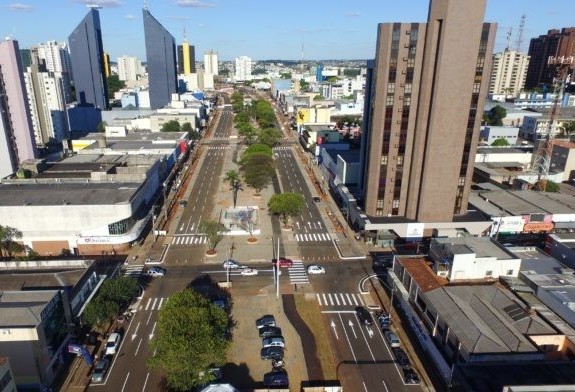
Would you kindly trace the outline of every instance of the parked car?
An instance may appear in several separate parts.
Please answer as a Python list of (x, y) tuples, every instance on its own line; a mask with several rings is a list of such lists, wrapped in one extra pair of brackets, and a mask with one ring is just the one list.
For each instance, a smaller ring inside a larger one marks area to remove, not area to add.
[(410, 361), (408, 356), (403, 349), (397, 347), (392, 349), (396, 360), (399, 365), (403, 368), (405, 368), (410, 367)]
[(261, 355), (261, 359), (268, 360), (268, 359), (275, 360), (279, 360), (283, 359), (284, 355), (284, 349), (281, 347), (265, 347), (267, 348), (262, 348), (260, 353)]
[(311, 265), (307, 267), (307, 273), (310, 274), (325, 274), (325, 268), (319, 265)]
[(355, 309), (357, 316), (360, 322), (365, 325), (371, 325), (373, 322), (372, 316), (368, 310), (361, 306), (359, 306), (355, 308)]
[(166, 272), (166, 268), (165, 270), (164, 268), (155, 266), (156, 267), (151, 267), (151, 268), (146, 271), (148, 272), (146, 272), (148, 276), (158, 277), (162, 277), (165, 276)]
[(380, 311), (376, 313), (376, 318), (382, 330), (386, 330), (390, 328), (391, 322), (391, 318), (389, 314), (383, 311)]
[(256, 326), (259, 330), (260, 329), (267, 326), (276, 326), (275, 319), (276, 318), (272, 315), (265, 315), (256, 320)]
[(404, 382), (407, 384), (418, 384), (421, 382), (419, 377), (415, 371), (411, 368), (406, 368), (403, 370), (404, 376)]
[(118, 351), (121, 339), (121, 335), (118, 333), (114, 332), (108, 337), (105, 348), (105, 355), (114, 355)]
[(265, 387), (289, 387), (289, 382), (286, 370), (281, 370), (279, 371), (274, 371), (264, 374), (263, 383)]
[(99, 360), (94, 367), (92, 374), (91, 379), (92, 382), (97, 383), (103, 382), (104, 378), (109, 367), (110, 362), (109, 358), (105, 357)]
[(282, 333), (281, 328), (273, 326), (265, 326), (267, 327), (260, 328), (259, 331), (259, 336), (263, 338), (265, 338), (277, 336), (282, 336)]
[(280, 257), (278, 263), (278, 260), (274, 258), (273, 260), (272, 258), (272, 262), (274, 265), (278, 265), (281, 268), (289, 268), (293, 266), (293, 260), (284, 257)]
[(228, 269), (236, 269), (240, 268), (240, 264), (236, 261), (232, 259), (225, 259), (223, 263), (223, 268)]
[(386, 339), (392, 348), (400, 347), (401, 344), (399, 339), (396, 334), (390, 331), (383, 332)]
[(270, 347), (280, 347), (284, 348), (285, 346), (285, 342), (283, 337), (281, 336), (277, 336), (273, 337), (265, 338), (262, 341), (262, 346), (263, 348)]
[(253, 276), (258, 275), (258, 270), (256, 269), (248, 268), (244, 268), (246, 269), (242, 269), (241, 274), (243, 276)]

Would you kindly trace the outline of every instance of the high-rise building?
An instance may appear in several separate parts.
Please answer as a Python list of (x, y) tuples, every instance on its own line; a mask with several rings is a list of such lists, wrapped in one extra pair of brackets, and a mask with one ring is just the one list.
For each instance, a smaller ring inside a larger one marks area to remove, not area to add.
[(126, 81), (133, 81), (137, 80), (139, 75), (143, 73), (142, 65), (139, 59), (135, 57), (127, 56), (122, 56), (117, 59), (118, 72), (119, 80)]
[(189, 75), (196, 72), (195, 59), (195, 47), (187, 42), (183, 42), (182, 45), (178, 45), (178, 73), (180, 74)]
[(110, 58), (108, 53), (104, 52), (103, 57), (103, 69), (104, 77), (107, 79), (111, 74), (111, 69)]
[(252, 64), (252, 59), (246, 56), (242, 56), (235, 59), (235, 81), (244, 81), (251, 80)]
[(68, 38), (73, 75), (73, 81), (76, 92), (76, 98), (79, 105), (93, 106), (100, 109), (104, 110), (109, 108), (108, 93), (104, 70), (104, 55), (100, 23), (99, 12), (97, 8), (91, 8), (89, 12), (70, 35)]
[(37, 158), (38, 152), (34, 140), (33, 130), (29, 108), (27, 102), (20, 51), (16, 40), (8, 39), (0, 43), (0, 178), (4, 177), (13, 173), (18, 169), (20, 163), (26, 160)]
[[(65, 72), (71, 75), (72, 69), (69, 50), (66, 43), (59, 43), (55, 41), (48, 41), (45, 43), (39, 44), (31, 48), (32, 56), (32, 63), (39, 64), (43, 63), (48, 72), (56, 72), (63, 73)], [(23, 68), (26, 69), (27, 65)]]
[(67, 96), (68, 74), (60, 72), (50, 72), (42, 65), (32, 64), (24, 74), (24, 78), (36, 143), (39, 146), (44, 146), (51, 143), (58, 143), (65, 139), (68, 135), (69, 129), (66, 111), (66, 103), (70, 100)]
[(551, 86), (556, 75), (556, 66), (547, 64), (549, 57), (556, 56), (565, 56), (563, 57), (575, 56), (575, 27), (569, 28), (562, 28), (561, 31), (556, 29), (549, 30), (547, 34), (531, 39), (528, 52), (530, 59), (525, 85), (525, 88), (530, 90), (544, 85)]
[(150, 108), (155, 109), (162, 108), (171, 102), (172, 96), (177, 90), (176, 50), (175, 39), (152, 15), (146, 7), (143, 11), (144, 28), (149, 86)]
[(489, 89), (489, 94), (505, 94), (503, 95), (514, 97), (523, 90), (525, 83), (529, 61), (529, 56), (524, 53), (506, 50), (506, 51), (494, 54), (493, 58)]
[(218, 71), (219, 67), (218, 62), (218, 56), (217, 52), (209, 51), (204, 53), (204, 70), (206, 74), (217, 75), (218, 75)]
[(485, 0), (464, 1), (454, 0), (430, 0), (428, 23), (385, 23), (378, 26), (376, 57), (369, 65), (366, 86), (364, 121), (365, 136), (362, 140), (360, 160), (360, 184), (366, 216), (374, 217), (394, 217), (413, 222), (452, 222), (455, 215), (466, 214), (477, 142), (489, 77), (496, 24), (483, 23)]

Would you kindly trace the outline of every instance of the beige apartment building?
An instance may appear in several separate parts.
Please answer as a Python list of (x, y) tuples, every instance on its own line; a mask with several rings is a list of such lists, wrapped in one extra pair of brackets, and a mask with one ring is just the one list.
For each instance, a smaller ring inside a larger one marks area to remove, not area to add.
[(493, 55), (493, 61), (489, 89), (489, 94), (498, 95), (504, 95), (507, 97), (515, 97), (524, 89), (530, 57), (526, 54), (515, 51), (504, 51)]

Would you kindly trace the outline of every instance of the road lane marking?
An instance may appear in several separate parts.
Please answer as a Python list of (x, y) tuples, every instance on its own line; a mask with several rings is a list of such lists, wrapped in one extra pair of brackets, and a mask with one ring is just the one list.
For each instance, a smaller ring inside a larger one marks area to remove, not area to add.
[(133, 334), (132, 335), (132, 340), (134, 340), (137, 335), (137, 332), (139, 328), (140, 324), (140, 322), (138, 322), (138, 323)]
[(323, 303), (327, 305), (327, 298), (325, 293), (322, 294), (324, 301)]
[(333, 306), (334, 304), (333, 300), (332, 295), (331, 293), (328, 294), (330, 305)]
[(330, 325), (331, 325), (332, 328), (336, 338), (336, 340), (340, 340), (339, 339), (336, 329), (336, 325), (334, 321), (332, 320)]
[(129, 377), (130, 376), (130, 372), (128, 372), (122, 388), (122, 392), (124, 391)]
[(145, 381), (143, 386), (142, 391), (146, 391), (145, 390), (147, 383), (150, 373), (147, 373)]
[(342, 318), (341, 315), (339, 315), (340, 321), (345, 335), (351, 352), (354, 359), (355, 363), (357, 363), (357, 359), (354, 351), (350, 341)]
[(154, 336), (154, 333), (156, 325), (156, 323), (155, 321), (152, 329), (152, 332), (150, 333), (149, 337), (150, 341)]
[(348, 322), (349, 327), (351, 328), (355, 338), (357, 339), (358, 337), (355, 331), (354, 327), (354, 323), (350, 320)]
[(338, 307), (340, 305), (338, 295), (336, 295), (338, 294), (334, 295), (335, 301)]
[(351, 298), (349, 293), (346, 293), (347, 300), (351, 306), (352, 303)]
[(338, 294), (341, 296), (342, 303), (343, 305), (347, 305), (345, 299), (345, 297), (343, 293)]
[(153, 313), (154, 312), (150, 312), (146, 322), (146, 325), (148, 325), (150, 320)]
[(141, 337), (139, 341), (135, 352), (134, 355), (137, 356), (140, 346), (142, 342), (142, 341)]
[(147, 311), (151, 302), (151, 300), (153, 299), (149, 298), (147, 303), (145, 307), (146, 312)]
[(155, 307), (157, 302), (158, 298), (154, 298), (153, 303), (151, 307), (151, 310), (154, 310)]
[(362, 382), (365, 392), (368, 392), (368, 390), (364, 381), (362, 381)]

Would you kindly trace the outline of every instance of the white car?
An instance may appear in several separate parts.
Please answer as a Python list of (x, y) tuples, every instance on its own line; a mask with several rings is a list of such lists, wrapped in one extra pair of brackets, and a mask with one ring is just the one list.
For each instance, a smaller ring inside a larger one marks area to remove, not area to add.
[(310, 274), (325, 274), (325, 268), (319, 265), (311, 265), (307, 267), (307, 273)]
[(242, 269), (241, 274), (243, 276), (253, 276), (258, 275), (258, 270), (256, 269), (248, 268), (244, 268), (246, 269)]
[(114, 355), (118, 351), (121, 339), (121, 335), (118, 333), (112, 333), (108, 338), (106, 343), (105, 350), (105, 355)]
[(160, 267), (153, 267), (147, 270), (147, 275), (155, 277), (162, 277), (166, 274), (166, 270), (164, 268)]
[(223, 263), (223, 268), (228, 269), (236, 269), (240, 268), (240, 264), (236, 261), (232, 259), (225, 259)]

